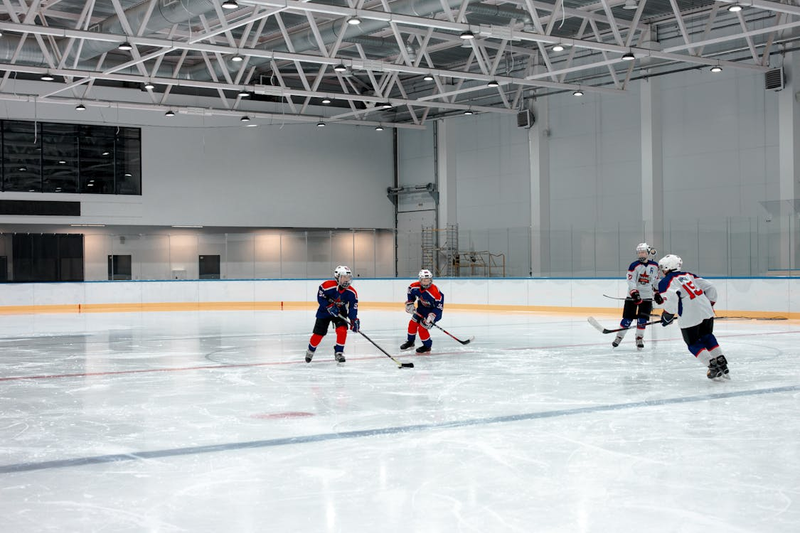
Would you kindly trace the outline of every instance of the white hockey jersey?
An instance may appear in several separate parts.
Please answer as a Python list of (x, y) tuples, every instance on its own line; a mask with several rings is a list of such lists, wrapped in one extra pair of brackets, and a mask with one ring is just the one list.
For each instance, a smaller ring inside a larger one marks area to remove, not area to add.
[(659, 291), (664, 299), (663, 307), (666, 312), (679, 315), (678, 322), (681, 329), (687, 328), (698, 325), (704, 320), (714, 316), (712, 302), (716, 302), (717, 292), (714, 286), (708, 281), (691, 273), (675, 271), (667, 274), (659, 283)]
[(659, 269), (658, 264), (654, 261), (649, 261), (645, 264), (640, 261), (635, 261), (629, 267), (627, 276), (628, 290), (629, 295), (634, 289), (639, 291), (641, 298), (653, 298), (654, 292), (658, 292), (659, 276)]

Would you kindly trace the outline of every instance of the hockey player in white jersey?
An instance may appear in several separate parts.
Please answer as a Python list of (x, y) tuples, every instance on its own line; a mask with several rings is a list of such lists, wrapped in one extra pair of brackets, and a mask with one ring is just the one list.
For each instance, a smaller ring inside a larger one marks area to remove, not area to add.
[(669, 325), (677, 314), (682, 334), (690, 352), (708, 368), (707, 377), (711, 379), (726, 377), (729, 372), (726, 360), (713, 333), (714, 317), (713, 307), (717, 298), (717, 292), (714, 286), (708, 281), (691, 273), (682, 271), (682, 259), (676, 255), (668, 254), (658, 262), (664, 276), (659, 285), (659, 291), (663, 298), (663, 313), (661, 319), (663, 326)]
[[(637, 320), (636, 333), (636, 348), (641, 350), (644, 346), (643, 339), (646, 325), (649, 320), (654, 300), (660, 304), (662, 299), (658, 293), (659, 270), (657, 263), (649, 259), (656, 254), (656, 250), (645, 243), (641, 243), (636, 246), (637, 260), (630, 265), (627, 273), (628, 293), (623, 309), (623, 316), (620, 324), (620, 328), (630, 328), (635, 318)], [(628, 329), (624, 329), (618, 332), (612, 344), (615, 349), (621, 343)]]

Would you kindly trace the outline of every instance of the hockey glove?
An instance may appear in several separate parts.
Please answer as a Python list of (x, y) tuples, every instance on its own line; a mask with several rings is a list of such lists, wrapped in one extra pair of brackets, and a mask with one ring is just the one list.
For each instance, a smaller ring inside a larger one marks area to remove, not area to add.
[(635, 305), (639, 305), (643, 302), (642, 301), (640, 294), (638, 290), (635, 290), (631, 291), (630, 296), (631, 299)]
[(406, 302), (405, 305), (405, 311), (410, 314), (414, 314), (415, 312), (415, 307), (414, 302)]
[(663, 304), (664, 300), (660, 293), (655, 293), (653, 298), (656, 304), (660, 305)]
[(432, 328), (436, 317), (434, 313), (430, 313), (430, 315), (429, 313), (423, 322), (422, 321), (422, 326), (429, 330), (430, 329)]
[(350, 328), (353, 332), (358, 333), (360, 330), (360, 320), (359, 318), (355, 318), (350, 321)]
[(327, 312), (332, 316), (334, 317), (338, 317), (339, 315), (339, 311), (338, 307), (335, 303), (331, 303), (330, 305), (326, 307)]
[(662, 312), (661, 319), (661, 325), (664, 327), (668, 326), (674, 319), (675, 315), (670, 313), (664, 312)]

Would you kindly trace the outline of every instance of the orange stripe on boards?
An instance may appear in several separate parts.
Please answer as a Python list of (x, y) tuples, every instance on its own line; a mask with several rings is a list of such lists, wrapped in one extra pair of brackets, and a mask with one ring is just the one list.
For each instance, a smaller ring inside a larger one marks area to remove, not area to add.
[[(77, 304), (14, 306), (0, 306), (0, 315), (87, 313), (210, 311), (313, 311), (318, 307), (317, 302), (307, 301), (260, 301), (256, 302), (178, 302)], [(621, 308), (596, 307), (528, 306), (516, 305), (446, 304), (446, 312), (490, 312), (510, 314), (557, 314), (581, 316), (605, 316), (616, 317), (621, 314)], [(717, 311), (718, 317), (776, 319), (800, 319), (800, 312), (785, 313), (761, 311), (731, 311)], [(404, 312), (403, 302), (359, 302), (360, 310), (379, 310)]]

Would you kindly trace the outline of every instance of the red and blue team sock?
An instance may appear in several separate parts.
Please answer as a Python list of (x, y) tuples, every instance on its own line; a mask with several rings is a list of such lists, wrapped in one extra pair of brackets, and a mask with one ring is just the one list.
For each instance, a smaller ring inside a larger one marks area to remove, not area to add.
[(336, 343), (334, 347), (334, 353), (343, 353), (347, 335), (347, 327), (341, 326), (336, 328)]
[(413, 320), (410, 320), (408, 325), (407, 336), (407, 340), (412, 343), (415, 341), (417, 332), (419, 327), (417, 322)]
[(429, 331), (423, 327), (419, 327), (419, 335), (423, 345), (427, 347), (431, 347), (432, 343), (431, 337)]
[(309, 343), (308, 348), (310, 351), (315, 352), (318, 346), (323, 338), (323, 336), (316, 334), (312, 334), (312, 336)]

